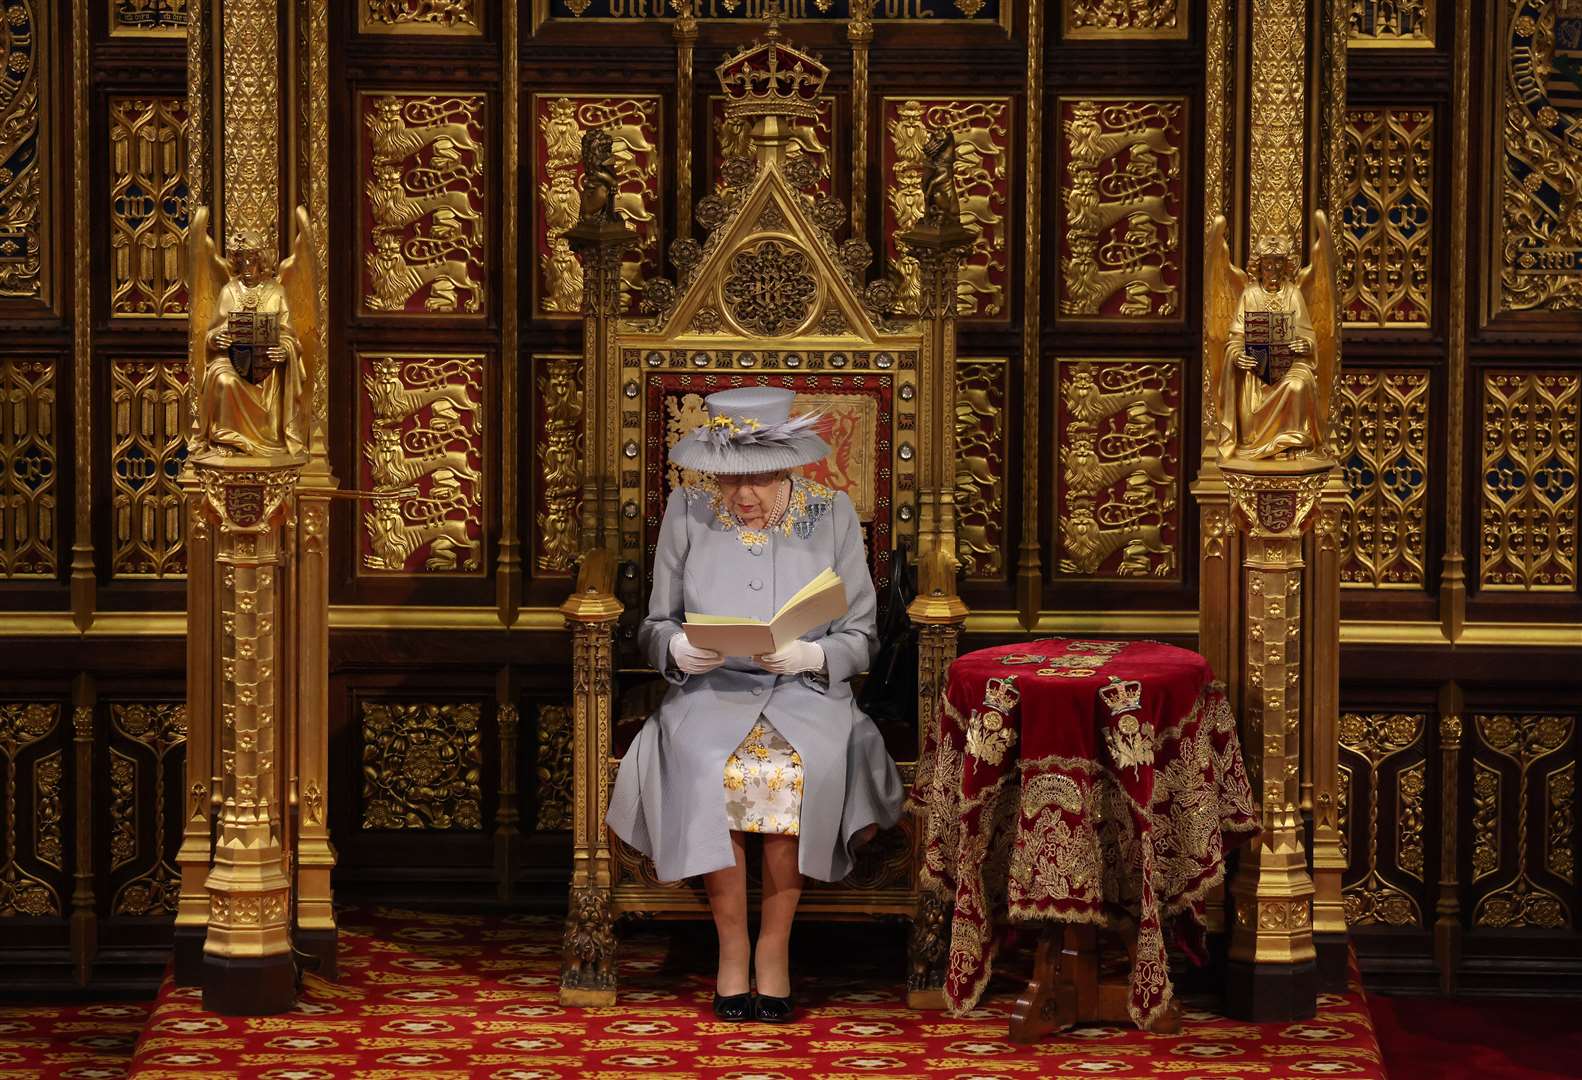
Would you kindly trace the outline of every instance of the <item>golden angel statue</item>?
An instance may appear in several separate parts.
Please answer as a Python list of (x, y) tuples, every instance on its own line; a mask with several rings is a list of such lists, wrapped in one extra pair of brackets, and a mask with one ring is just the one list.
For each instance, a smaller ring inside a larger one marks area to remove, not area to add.
[(198, 207), (191, 222), (189, 344), (197, 389), (197, 416), (188, 444), (189, 456), (212, 452), (263, 457), (306, 454), (312, 411), (312, 378), (321, 357), (317, 322), (317, 276), (312, 227), (305, 210), (298, 207), (292, 255), (274, 271), (273, 254), (245, 231), (232, 235), (227, 246), (229, 261), (220, 259), (209, 231), (209, 209)]
[(1210, 439), (1222, 459), (1296, 458), (1323, 454), (1327, 445), (1329, 401), (1337, 370), (1338, 323), (1334, 292), (1334, 265), (1328, 219), (1322, 211), (1314, 213), (1310, 262), (1298, 272), (1291, 244), (1282, 238), (1266, 237), (1257, 246), (1248, 275), (1232, 264), (1224, 216), (1214, 219), (1207, 250), (1209, 300), (1205, 330), (1208, 340), (1206, 359), (1210, 367), (1209, 393), (1213, 417)]

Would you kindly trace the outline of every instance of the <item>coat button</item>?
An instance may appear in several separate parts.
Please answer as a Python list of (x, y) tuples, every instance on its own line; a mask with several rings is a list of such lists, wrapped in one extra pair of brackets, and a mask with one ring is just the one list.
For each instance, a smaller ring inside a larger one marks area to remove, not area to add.
[(748, 582), (749, 588), (753, 590), (761, 590), (763, 586), (763, 581), (759, 578), (754, 578)]
[(764, 690), (760, 687), (754, 687), (751, 692), (755, 696), (761, 696)]

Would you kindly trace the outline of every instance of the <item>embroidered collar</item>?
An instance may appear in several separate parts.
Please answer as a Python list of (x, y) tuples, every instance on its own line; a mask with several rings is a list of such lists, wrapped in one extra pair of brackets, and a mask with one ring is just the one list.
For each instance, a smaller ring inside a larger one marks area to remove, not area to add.
[(688, 502), (707, 497), (709, 508), (722, 528), (728, 532), (735, 532), (744, 546), (755, 547), (767, 544), (771, 533), (802, 539), (810, 537), (819, 520), (832, 509), (834, 494), (833, 489), (802, 476), (793, 476), (791, 490), (785, 512), (774, 525), (758, 529), (747, 529), (739, 517), (725, 505), (723, 496), (712, 477), (706, 477), (698, 484), (684, 489)]

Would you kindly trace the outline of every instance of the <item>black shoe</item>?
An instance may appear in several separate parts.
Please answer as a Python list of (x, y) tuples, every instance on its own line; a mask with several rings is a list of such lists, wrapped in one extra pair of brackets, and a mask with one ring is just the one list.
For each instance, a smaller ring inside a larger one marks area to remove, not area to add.
[(741, 1022), (751, 1019), (753, 1013), (752, 996), (748, 992), (727, 996), (721, 996), (716, 992), (713, 999), (713, 1011), (716, 1017), (722, 1020), (733, 1022)]
[(784, 1023), (792, 1020), (795, 1010), (791, 996), (777, 997), (760, 993), (756, 995), (754, 1005), (754, 1016), (756, 1020), (769, 1023)]

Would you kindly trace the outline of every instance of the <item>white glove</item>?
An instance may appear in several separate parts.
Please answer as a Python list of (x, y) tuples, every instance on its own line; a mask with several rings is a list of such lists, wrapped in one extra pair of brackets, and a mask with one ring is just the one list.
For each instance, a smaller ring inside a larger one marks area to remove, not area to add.
[(669, 650), (676, 667), (681, 671), (690, 675), (703, 674), (719, 667), (724, 663), (725, 657), (717, 652), (692, 645), (684, 631), (674, 634), (670, 639)]
[(788, 643), (775, 652), (753, 657), (759, 666), (765, 670), (780, 675), (793, 675), (805, 672), (820, 672), (825, 666), (825, 655), (822, 646), (815, 642), (797, 639)]

